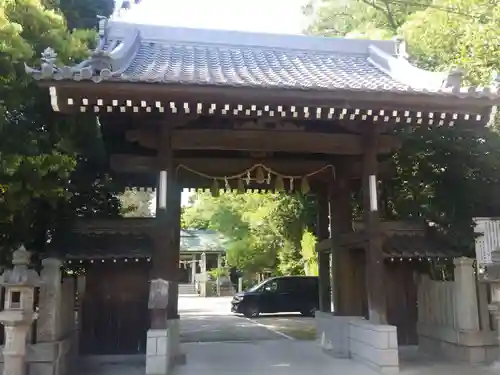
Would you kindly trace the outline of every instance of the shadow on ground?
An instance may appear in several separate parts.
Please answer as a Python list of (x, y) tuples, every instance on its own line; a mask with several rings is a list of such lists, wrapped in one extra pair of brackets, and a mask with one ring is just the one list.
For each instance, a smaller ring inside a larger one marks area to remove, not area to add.
[(264, 340), (283, 340), (284, 338), (271, 330), (261, 325), (256, 324), (250, 320), (235, 316), (213, 315), (194, 315), (181, 317), (181, 342), (250, 342)]

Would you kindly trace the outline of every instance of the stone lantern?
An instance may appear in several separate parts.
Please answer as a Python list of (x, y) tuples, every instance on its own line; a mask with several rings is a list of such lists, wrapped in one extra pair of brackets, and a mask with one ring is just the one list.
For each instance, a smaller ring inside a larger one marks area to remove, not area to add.
[(5, 299), (4, 310), (0, 312), (0, 323), (4, 324), (5, 334), (5, 344), (3, 352), (4, 360), (3, 375), (24, 375), (26, 372), (26, 349), (28, 334), (33, 322), (37, 318), (37, 314), (33, 311), (34, 297), (34, 291), (36, 286), (40, 285), (41, 280), (36, 271), (28, 268), (30, 262), (31, 254), (22, 246), (13, 253), (13, 268), (4, 272), (0, 277), (0, 283), (5, 289)]
[[(491, 289), (491, 302), (488, 306), (488, 309), (495, 320), (498, 328), (500, 326), (500, 248), (499, 248), (491, 252), (491, 257), (492, 263), (487, 264), (486, 268), (479, 270), (479, 277), (480, 281), (484, 282), (489, 284)], [(497, 358), (493, 365), (493, 366), (500, 369), (500, 358)], [(497, 339), (500, 346), (500, 330), (497, 330)]]

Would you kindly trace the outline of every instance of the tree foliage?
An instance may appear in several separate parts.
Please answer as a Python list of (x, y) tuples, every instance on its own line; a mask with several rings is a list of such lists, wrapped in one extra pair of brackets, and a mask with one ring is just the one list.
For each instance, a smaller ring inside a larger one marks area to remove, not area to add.
[(416, 3), (409, 1), (375, 0), (352, 0), (348, 1), (336, 0), (322, 0), (317, 6), (315, 0), (309, 3), (304, 10), (313, 20), (307, 31), (309, 34), (318, 34), (330, 36), (359, 37), (369, 37), (375, 39), (385, 39), (397, 33), (399, 29), (405, 22), (408, 15), (420, 10), (431, 2), (427, 0), (420, 1)]
[(281, 274), (299, 274), (304, 273), (304, 259), (301, 249), (301, 244), (304, 230), (310, 227), (314, 216), (314, 207), (313, 202), (298, 195), (245, 193), (247, 194), (225, 193), (216, 198), (207, 193), (198, 193), (193, 199), (190, 206), (185, 208), (183, 214), (183, 227), (188, 228), (210, 228), (218, 231), (227, 238), (227, 260), (230, 265), (236, 267), (245, 272), (254, 273), (266, 270), (271, 270)]
[(153, 198), (153, 194), (146, 191), (141, 191), (129, 190), (119, 195), (121, 206), (121, 211), (122, 216), (127, 217), (152, 217), (151, 202)]
[[(500, 139), (494, 128), (470, 130), (421, 126), (416, 129), (399, 129), (399, 134), (404, 140), (403, 146), (393, 157), (397, 170), (396, 178), (384, 181), (384, 194), (385, 214), (387, 218), (394, 219), (425, 221), (441, 234), (448, 246), (455, 246), (472, 251), (473, 247), (472, 218), (476, 216), (498, 215), (500, 211), (500, 200), (497, 193), (500, 189)], [(425, 69), (446, 71), (453, 67), (461, 68), (466, 72), (464, 84), (490, 84), (492, 72), (500, 68), (500, 30), (498, 26), (499, 6), (488, 0), (438, 0), (417, 2), (384, 0), (323, 0), (312, 14), (313, 21), (308, 31), (313, 34), (386, 39), (399, 35), (406, 39), (411, 57), (416, 64)]]
[[(95, 117), (64, 117), (51, 110), (46, 89), (40, 90), (24, 72), (24, 64), (38, 66), (40, 53), (49, 46), (58, 52), (58, 58), (66, 63), (86, 57), (89, 47), (95, 39), (95, 31), (87, 29), (69, 30), (64, 11), (71, 12), (75, 17), (75, 27), (89, 27), (91, 23), (77, 23), (76, 19), (91, 2), (84, 0), (74, 0), (71, 4), (37, 0), (0, 0), (0, 247), (9, 248), (16, 243), (23, 242), (33, 250), (42, 252), (46, 244), (59, 228), (65, 228), (71, 218), (84, 215), (100, 215), (117, 214), (120, 202), (113, 198), (111, 180), (107, 170), (104, 151), (101, 146), (100, 133)], [(95, 17), (95, 12), (87, 15)]]

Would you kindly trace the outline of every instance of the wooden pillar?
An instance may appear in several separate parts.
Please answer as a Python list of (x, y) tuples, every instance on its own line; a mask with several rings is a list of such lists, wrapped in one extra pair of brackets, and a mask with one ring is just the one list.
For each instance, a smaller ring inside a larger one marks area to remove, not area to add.
[(330, 213), (332, 233), (332, 287), (335, 315), (344, 316), (363, 316), (364, 314), (362, 301), (365, 297), (365, 287), (360, 279), (360, 267), (364, 266), (355, 255), (354, 251), (348, 248), (339, 246), (338, 241), (339, 236), (352, 233), (352, 213), (351, 190), (352, 186), (349, 174), (350, 161), (345, 159), (344, 164), (338, 165), (336, 169), (336, 178), (332, 185), (330, 196)]
[(377, 135), (375, 123), (371, 126), (367, 126), (363, 135), (364, 145), (364, 152), (362, 160), (362, 170), (363, 209), (365, 228), (365, 232), (367, 236), (366, 247), (366, 282), (368, 301), (369, 319), (372, 323), (379, 324), (387, 324), (387, 307), (384, 280), (384, 264), (381, 232), (378, 206), (377, 181), (378, 164), (377, 155)]
[(156, 226), (154, 237), (154, 249), (152, 260), (149, 307), (151, 311), (151, 329), (166, 329), (168, 320), (178, 319), (178, 290), (180, 251), (180, 212), (181, 190), (175, 180), (175, 170), (172, 160), (172, 154), (170, 144), (170, 134), (168, 130), (159, 136), (159, 150), (158, 161), (160, 169), (157, 193)]
[[(330, 291), (331, 287), (330, 282), (330, 251), (320, 251), (318, 254), (318, 264), (319, 286), (319, 310), (322, 312), (331, 312), (331, 295)], [(317, 195), (317, 232), (318, 242), (329, 238), (329, 212), (328, 191), (322, 188)]]

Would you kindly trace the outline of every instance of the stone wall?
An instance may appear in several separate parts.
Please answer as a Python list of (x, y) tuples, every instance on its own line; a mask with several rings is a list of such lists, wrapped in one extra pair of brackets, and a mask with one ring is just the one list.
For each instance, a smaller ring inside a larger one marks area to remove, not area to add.
[(28, 375), (64, 375), (72, 373), (72, 367), (78, 353), (78, 328), (76, 324), (75, 299), (76, 281), (75, 277), (63, 277), (60, 268), (60, 262), (55, 259), (44, 260), (44, 268), (42, 272), (44, 283), (40, 288), (39, 309), (39, 319), (37, 326), (37, 344), (29, 345), (27, 349)]
[(460, 258), (454, 260), (454, 281), (440, 281), (432, 280), (428, 277), (422, 277), (419, 282), (418, 295), (418, 319), (417, 330), (419, 338), (419, 350), (426, 354), (447, 358), (453, 360), (475, 364), (482, 363), (489, 363), (498, 358), (499, 350), (495, 330), (490, 325), (487, 309), (487, 286), (483, 284), (477, 284), (473, 259)]
[(330, 313), (321, 312), (317, 311), (315, 317), (319, 343), (322, 349), (327, 353), (337, 358), (350, 358), (349, 345), (349, 322), (354, 319), (359, 319), (358, 317), (340, 316), (334, 316)]
[(397, 330), (395, 326), (383, 325), (375, 325), (359, 317), (351, 317), (335, 316), (330, 313), (325, 313), (317, 312), (315, 317), (317, 328), (318, 341), (323, 351), (335, 357), (342, 358), (350, 358), (364, 364), (380, 373), (387, 374), (399, 373), (399, 361), (397, 335)]
[(375, 325), (361, 319), (351, 320), (349, 324), (349, 350), (352, 359), (362, 363), (375, 370), (383, 374), (394, 374), (399, 372), (399, 358), (398, 351), (397, 330), (395, 326), (385, 325)]
[[(62, 375), (71, 373), (72, 365), (74, 361), (75, 345), (77, 337), (76, 332), (65, 339), (55, 342), (51, 342), (32, 344), (27, 346), (27, 353), (28, 375)], [(3, 365), (4, 361), (3, 356), (3, 346), (0, 346), (0, 371), (3, 371)]]
[(499, 358), (500, 352), (495, 331), (471, 331), (457, 330), (438, 325), (432, 326), (425, 324), (419, 324), (418, 328), (419, 338), (419, 350), (426, 354), (443, 357), (456, 361), (474, 364), (491, 363)]
[(61, 337), (66, 337), (73, 334), (76, 329), (76, 320), (75, 301), (75, 297), (76, 279), (72, 277), (68, 277), (63, 279), (61, 291), (61, 299), (60, 312), (61, 324), (60, 329)]

